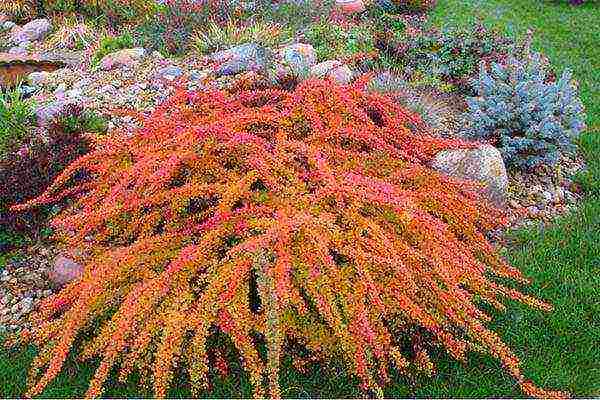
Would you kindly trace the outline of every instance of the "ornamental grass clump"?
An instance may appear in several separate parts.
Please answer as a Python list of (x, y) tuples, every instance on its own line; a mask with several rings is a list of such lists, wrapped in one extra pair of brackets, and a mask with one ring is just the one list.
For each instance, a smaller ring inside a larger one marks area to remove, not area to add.
[[(517, 357), (486, 324), (492, 318), (481, 309), (484, 302), (503, 310), (502, 299), (511, 298), (547, 311), (550, 306), (497, 282), (496, 277), (526, 282), (519, 271), (503, 262), (483, 233), (504, 223), (501, 215), (478, 196), (475, 187), (439, 174), (425, 165), (438, 151), (467, 144), (428, 137), (411, 131), (419, 119), (384, 95), (367, 92), (365, 80), (350, 86), (337, 86), (330, 82), (307, 80), (293, 90), (178, 92), (144, 121), (143, 127), (132, 137), (117, 135), (98, 145), (97, 149), (74, 162), (44, 195), (14, 209), (30, 208), (72, 196), (73, 204), (56, 217), (52, 225), (64, 235), (65, 244), (86, 254), (84, 276), (43, 302), (33, 318), (37, 325), (21, 338), (41, 349), (31, 368), (28, 396), (36, 396), (57, 376), (72, 348), (80, 359), (99, 362), (86, 396), (99, 396), (113, 367), (123, 382), (135, 370), (151, 377), (156, 396), (165, 397), (176, 370), (188, 372), (194, 396), (209, 386), (208, 373), (217, 363), (220, 371), (228, 371), (209, 338), (217, 333), (229, 337), (258, 397), (268, 394), (279, 398), (279, 367), (283, 354), (343, 361), (348, 373), (358, 376), (363, 388), (380, 394), (392, 368), (407, 373), (416, 369), (432, 371), (429, 351), (439, 345), (456, 358), (463, 360), (471, 349), (486, 352), (499, 359), (528, 395), (557, 395), (539, 390), (521, 374)], [(88, 178), (73, 183), (74, 174)], [(82, 339), (82, 349), (72, 347)], [(304, 354), (293, 353), (300, 345)]]

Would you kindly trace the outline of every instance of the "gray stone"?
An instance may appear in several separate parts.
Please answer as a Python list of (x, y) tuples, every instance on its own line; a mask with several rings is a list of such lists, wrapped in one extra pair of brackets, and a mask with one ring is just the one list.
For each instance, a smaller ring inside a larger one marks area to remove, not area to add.
[(495, 147), (486, 144), (474, 149), (463, 149), (443, 151), (437, 154), (431, 165), (435, 170), (445, 173), (455, 178), (474, 181), (484, 185), (484, 193), (489, 200), (498, 205), (505, 204), (508, 184), (508, 178), (504, 162), (500, 153)]
[(320, 63), (312, 67), (310, 73), (314, 76), (318, 78), (327, 78), (331, 79), (339, 84), (346, 84), (350, 82), (353, 78), (353, 73), (350, 67), (340, 61), (336, 60), (329, 60)]
[(552, 203), (554, 198), (553, 194), (550, 192), (546, 190), (542, 190), (540, 194), (542, 202), (545, 204)]
[(83, 267), (79, 264), (72, 260), (63, 256), (58, 256), (55, 260), (53, 265), (49, 272), (48, 271), (48, 276), (51, 282), (58, 286), (63, 286), (71, 282), (80, 278), (83, 274)]
[(93, 83), (93, 80), (88, 78), (84, 78), (84, 79), (79, 80), (74, 83), (73, 86), (74, 89), (82, 89), (89, 86)]
[(37, 41), (42, 39), (50, 32), (51, 28), (51, 23), (46, 19), (37, 19), (33, 20), (19, 28), (18, 27), (14, 27), (11, 33), (11, 38), (12, 42), (19, 45), (24, 42), (33, 41)]
[(65, 96), (70, 99), (75, 100), (81, 100), (83, 96), (83, 93), (81, 89), (77, 88), (76, 89), (72, 89), (65, 92)]
[(99, 91), (101, 93), (113, 93), (117, 91), (117, 89), (112, 85), (109, 84), (102, 86)]
[(15, 315), (19, 315), (21, 310), (20, 303), (15, 303), (10, 309), (10, 314)]
[(270, 57), (270, 51), (254, 43), (247, 43), (225, 50), (214, 53), (209, 57), (218, 64), (215, 70), (216, 77), (235, 75), (243, 72), (252, 71), (256, 72), (265, 70)]
[(316, 53), (314, 49), (310, 44), (297, 43), (286, 46), (279, 51), (279, 55), (280, 61), (284, 69), (283, 74), (285, 75), (300, 76), (304, 76), (309, 74), (312, 67), (316, 65)]

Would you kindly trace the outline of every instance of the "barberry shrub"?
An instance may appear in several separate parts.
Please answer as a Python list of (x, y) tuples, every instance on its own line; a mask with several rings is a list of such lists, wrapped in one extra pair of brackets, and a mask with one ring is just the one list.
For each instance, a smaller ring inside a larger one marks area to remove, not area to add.
[[(99, 363), (86, 396), (99, 396), (113, 367), (124, 381), (134, 369), (152, 378), (156, 396), (165, 397), (175, 370), (188, 370), (193, 393), (209, 386), (207, 373), (215, 364), (225, 372), (224, 361), (208, 338), (217, 333), (231, 338), (258, 397), (265, 395), (263, 378), (267, 378), (271, 397), (280, 397), (278, 374), (281, 356), (301, 347), (305, 357), (343, 360), (349, 372), (358, 376), (363, 387), (380, 393), (392, 367), (406, 373), (416, 367), (430, 372), (433, 366), (427, 352), (438, 345), (460, 360), (474, 348), (498, 357), (528, 395), (553, 395), (539, 390), (521, 374), (518, 359), (494, 332), (485, 327), (491, 319), (481, 308), (481, 302), (503, 309), (501, 298), (512, 298), (545, 310), (551, 306), (495, 281), (494, 276), (525, 282), (519, 271), (506, 264), (486, 239), (485, 230), (502, 226), (503, 218), (477, 195), (475, 187), (436, 173), (425, 165), (439, 150), (468, 144), (426, 137), (409, 129), (420, 124), (416, 117), (383, 95), (367, 92), (364, 80), (347, 87), (308, 79), (292, 91), (178, 92), (152, 114), (134, 136), (116, 135), (70, 165), (45, 194), (15, 210), (47, 204), (71, 195), (74, 203), (55, 218), (52, 225), (64, 234), (65, 243), (86, 253), (84, 276), (44, 301), (34, 317), (36, 327), (21, 338), (41, 348), (31, 368), (29, 396), (37, 395), (57, 376), (74, 344), (83, 339), (83, 347), (74, 349), (81, 360), (96, 359)], [(88, 179), (75, 185), (71, 177), (83, 170)]]

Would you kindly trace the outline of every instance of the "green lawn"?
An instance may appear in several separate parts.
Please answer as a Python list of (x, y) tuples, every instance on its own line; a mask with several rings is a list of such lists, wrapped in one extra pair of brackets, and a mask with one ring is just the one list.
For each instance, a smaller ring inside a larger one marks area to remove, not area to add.
[[(582, 179), (588, 192), (588, 198), (577, 212), (565, 217), (550, 228), (525, 230), (514, 233), (515, 245), (506, 256), (534, 281), (528, 292), (555, 304), (555, 311), (551, 313), (537, 312), (518, 304), (512, 304), (507, 313), (498, 315), (494, 327), (522, 359), (525, 374), (542, 387), (565, 390), (578, 397), (599, 397), (600, 392), (600, 214), (600, 35), (597, 28), (600, 24), (600, 7), (597, 3), (578, 8), (539, 0), (439, 0), (433, 19), (438, 23), (467, 24), (478, 16), (512, 35), (521, 35), (531, 26), (537, 31), (535, 47), (543, 51), (559, 69), (570, 67), (581, 82), (582, 96), (588, 110), (588, 131), (581, 139), (581, 151), (587, 156), (590, 172)], [(386, 391), (386, 397), (518, 397), (522, 395), (509, 376), (501, 371), (498, 363), (489, 357), (473, 355), (465, 366), (440, 355), (437, 361), (438, 371), (435, 378), (411, 381), (398, 377)], [(304, 376), (286, 367), (282, 374), (282, 394), (286, 397), (360, 397), (356, 383), (334, 370), (314, 370)], [(25, 386), (25, 371), (34, 353), (31, 349), (24, 353), (0, 352), (0, 397), (18, 397), (23, 394)], [(93, 371), (92, 366), (69, 363), (60, 376), (44, 393), (43, 397), (81, 397), (85, 391), (87, 380)], [(218, 381), (207, 397), (235, 397), (251, 395), (247, 380), (241, 373), (241, 380)], [(113, 397), (150, 396), (133, 381), (126, 385), (112, 385), (105, 395)], [(189, 396), (184, 381), (170, 394), (174, 397)]]

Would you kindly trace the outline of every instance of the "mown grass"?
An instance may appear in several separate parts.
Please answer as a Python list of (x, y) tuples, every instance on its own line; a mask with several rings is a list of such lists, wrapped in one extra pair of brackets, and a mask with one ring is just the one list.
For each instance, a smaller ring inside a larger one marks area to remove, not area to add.
[[(547, 1), (515, 0), (440, 0), (433, 16), (435, 23), (467, 24), (481, 17), (488, 24), (497, 26), (509, 34), (519, 36), (531, 27), (537, 31), (534, 47), (544, 52), (559, 69), (570, 67), (581, 83), (581, 94), (588, 111), (588, 131), (582, 136), (580, 149), (587, 159), (590, 172), (581, 178), (589, 197), (576, 212), (563, 218), (550, 227), (535, 227), (513, 233), (514, 243), (507, 255), (510, 261), (533, 280), (528, 292), (552, 303), (556, 307), (552, 313), (543, 313), (513, 302), (506, 313), (498, 314), (493, 327), (515, 351), (522, 361), (525, 374), (542, 387), (565, 390), (578, 397), (600, 397), (600, 347), (597, 342), (600, 334), (600, 180), (600, 50), (597, 29), (600, 13), (597, 2), (578, 8)], [(434, 377), (411, 380), (396, 376), (386, 391), (386, 397), (521, 397), (522, 393), (507, 374), (502, 371), (498, 362), (488, 356), (471, 355), (465, 364), (458, 363), (441, 354), (436, 358), (438, 370)], [(286, 366), (281, 374), (282, 394), (286, 397), (363, 397), (357, 389), (357, 382), (332, 368), (326, 370), (315, 368), (303, 375)], [(0, 397), (19, 397), (24, 393), (26, 370), (34, 354), (33, 348), (23, 352), (0, 351)], [(69, 362), (59, 377), (43, 392), (43, 398), (82, 397), (95, 365)], [(205, 397), (247, 397), (252, 395), (246, 377), (240, 371), (234, 379), (216, 379), (214, 388)], [(124, 385), (110, 381), (106, 395), (112, 397), (142, 397), (152, 395), (133, 380)], [(170, 397), (190, 397), (185, 379), (181, 378)]]

